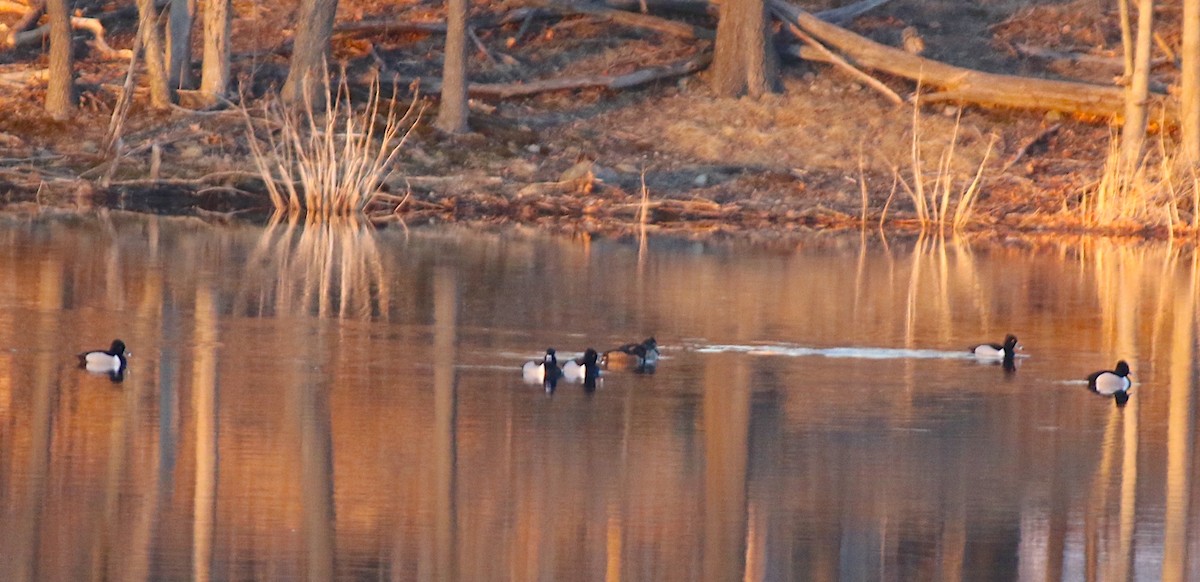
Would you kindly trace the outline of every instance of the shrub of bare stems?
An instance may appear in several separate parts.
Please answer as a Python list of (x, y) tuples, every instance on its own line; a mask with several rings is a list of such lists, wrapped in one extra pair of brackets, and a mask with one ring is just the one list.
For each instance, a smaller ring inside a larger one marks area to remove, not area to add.
[(1200, 175), (1194, 166), (1187, 164), (1177, 148), (1161, 136), (1156, 150), (1135, 160), (1129, 160), (1121, 150), (1119, 136), (1114, 133), (1111, 137), (1103, 171), (1098, 181), (1083, 193), (1078, 211), (1079, 217), (1090, 226), (1122, 228), (1166, 227), (1173, 237), (1178, 230), (1200, 233)]
[[(378, 79), (372, 81), (367, 102), (361, 107), (354, 107), (344, 75), (334, 84), (327, 72), (324, 76), (324, 105), (315, 105), (310, 97), (298, 106), (286, 106), (276, 95), (263, 98), (260, 111), (254, 115), (243, 105), (248, 140), (255, 165), (266, 186), (268, 196), (277, 211), (306, 214), (308, 219), (326, 219), (333, 216), (361, 213), (392, 172), (401, 150), (420, 115), (415, 97), (403, 111), (393, 98), (384, 99)], [(381, 128), (377, 122), (381, 114), (386, 114)]]
[(961, 181), (954, 170), (955, 150), (961, 125), (961, 108), (958, 113), (950, 140), (941, 153), (935, 171), (927, 176), (923, 158), (925, 146), (921, 133), (920, 90), (919, 84), (913, 107), (910, 171), (911, 182), (905, 178), (898, 167), (893, 170), (897, 180), (912, 199), (916, 216), (923, 229), (935, 226), (942, 227), (950, 226), (954, 231), (959, 231), (973, 219), (974, 205), (980, 192), (983, 179), (983, 172), (996, 142), (995, 136), (989, 141), (986, 151), (973, 176), (969, 180)]

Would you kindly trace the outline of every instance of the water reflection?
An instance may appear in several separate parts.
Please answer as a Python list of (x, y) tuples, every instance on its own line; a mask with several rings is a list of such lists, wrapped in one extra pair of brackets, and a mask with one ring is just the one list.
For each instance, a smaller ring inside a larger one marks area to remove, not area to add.
[(243, 309), (261, 316), (283, 313), (301, 312), (320, 316), (357, 317), (372, 317), (387, 312), (389, 295), (373, 227), (351, 215), (336, 217), (331, 220), (306, 220), (298, 214), (276, 213), (271, 218), (247, 262), (248, 268), (265, 270), (267, 277), (248, 277), (242, 299), (246, 305)]
[[(1094, 240), (988, 246), (935, 237), (889, 243), (818, 236), (786, 250), (662, 240), (578, 242), (511, 232), (374, 231), (352, 223), (330, 227), (280, 219), (263, 228), (111, 214), (94, 221), (68, 217), (0, 221), (0, 564), (2, 580), (155, 579), (452, 579), (1187, 580), (1199, 577), (1194, 431), (1200, 266), (1193, 249)], [(610, 346), (654, 334), (664, 355), (656, 375), (610, 372), (592, 395), (573, 384), (550, 397), (521, 381), (520, 363), (550, 344), (572, 358), (589, 345)], [(115, 338), (131, 344), (130, 374), (119, 386), (75, 370), (74, 353)], [(1086, 392), (1083, 377), (1120, 359), (1134, 366), (1136, 389), (1124, 410)], [(1025, 348), (1017, 373), (975, 363), (965, 346), (1016, 332)]]

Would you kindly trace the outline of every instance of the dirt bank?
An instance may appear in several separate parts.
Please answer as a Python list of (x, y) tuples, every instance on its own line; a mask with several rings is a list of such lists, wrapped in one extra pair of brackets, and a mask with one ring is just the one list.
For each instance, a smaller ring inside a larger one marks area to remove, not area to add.
[[(593, 89), (550, 92), (522, 98), (472, 101), (471, 135), (451, 138), (419, 125), (385, 197), (370, 209), (382, 221), (453, 221), (487, 224), (521, 222), (558, 230), (596, 232), (669, 231), (697, 234), (720, 232), (765, 233), (883, 223), (887, 229), (914, 229), (914, 205), (902, 182), (913, 183), (914, 127), (926, 174), (937, 173), (940, 159), (952, 143), (953, 191), (964, 190), (982, 165), (980, 192), (970, 229), (995, 232), (1063, 230), (1084, 229), (1075, 212), (1082, 194), (1099, 177), (1111, 129), (1092, 120), (1072, 120), (1055, 112), (1001, 111), (943, 105), (924, 107), (915, 123), (912, 105), (895, 105), (835, 68), (793, 61), (785, 64), (782, 92), (762, 99), (715, 99), (708, 90), (702, 73), (620, 91)], [(18, 73), (46, 66), (39, 46), (0, 53), (0, 169), (0, 201), (7, 205), (108, 206), (163, 213), (225, 216), (265, 212), (267, 203), (249, 160), (244, 121), (236, 110), (150, 112), (142, 94), (130, 115), (117, 167), (103, 153), (105, 134), (127, 63), (103, 60), (87, 49), (86, 35), (79, 36), (82, 109), (70, 123), (52, 123), (40, 111), (43, 83), (20, 80)], [(1119, 55), (1120, 37), (1115, 18), (1095, 12), (1093, 2), (1051, 4), (998, 0), (969, 5), (950, 0), (898, 0), (853, 22), (851, 29), (897, 46), (906, 27), (924, 39), (927, 57), (987, 71), (1112, 81), (1111, 55)], [(471, 54), (471, 80), (495, 83), (629, 72), (648, 65), (669, 63), (696, 52), (697, 42), (582, 15), (477, 28), (483, 47)], [(426, 33), (376, 31), (335, 35), (334, 54), (352, 77), (380, 70), (425, 80), (439, 76), (441, 36)], [(291, 22), (291, 3), (235, 3), (235, 70), (248, 103), (284, 78), (290, 29), (277, 36), (258, 33), (271, 22)], [(337, 22), (436, 21), (441, 15), (427, 4), (344, 0)], [(1066, 71), (1058, 60), (1030, 59), (1028, 46), (1098, 56)], [(105, 19), (111, 45), (119, 49), (132, 45), (133, 15)], [(517, 6), (497, 2), (475, 4), (472, 17), (501, 16)], [(907, 80), (880, 79), (903, 96), (915, 90)], [(111, 14), (116, 7), (98, 3), (80, 7), (87, 15)], [(1121, 230), (1156, 235), (1164, 231), (1152, 225), (1131, 225)], [(1175, 73), (1167, 66), (1156, 78), (1169, 85)], [(1178, 36), (1166, 28), (1163, 42), (1178, 45)], [(157, 181), (148, 180), (157, 156), (161, 163)], [(705, 25), (706, 17), (667, 15)], [(0, 23), (16, 19), (0, 13)]]

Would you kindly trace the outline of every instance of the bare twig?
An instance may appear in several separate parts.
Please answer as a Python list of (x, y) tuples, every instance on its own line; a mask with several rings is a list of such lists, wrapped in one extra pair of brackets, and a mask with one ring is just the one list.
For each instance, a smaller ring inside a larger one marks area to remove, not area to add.
[(895, 92), (880, 81), (862, 71), (831, 51), (791, 22), (786, 24), (790, 31), (798, 38), (812, 47), (826, 58), (831, 63), (848, 72), (853, 76), (877, 91), (890, 101), (898, 105), (903, 103), (903, 99)]
[(101, 185), (107, 187), (116, 171), (121, 157), (120, 152), (123, 144), (122, 140), (123, 126), (132, 102), (135, 70), (142, 43), (142, 34), (135, 34), (132, 48), (130, 54), (126, 77), (119, 97), (114, 107), (105, 140), (105, 155), (111, 157), (111, 163), (101, 180)]
[(1055, 133), (1061, 128), (1062, 124), (1056, 123), (1040, 130), (1037, 134), (1026, 140), (1013, 156), (1004, 164), (1000, 171), (1002, 173), (1006, 171), (1019, 161), (1028, 152), (1029, 148), (1038, 143), (1042, 142), (1047, 138)]
[(182, 186), (209, 186), (216, 182), (228, 180), (262, 180), (262, 176), (254, 172), (231, 170), (214, 172), (194, 178), (169, 178), (124, 180), (111, 182), (111, 186), (154, 186), (159, 185)]
[(475, 32), (473, 27), (469, 26), (466, 29), (466, 34), (479, 51), (482, 54), (493, 64), (498, 64), (499, 61), (479, 38)]

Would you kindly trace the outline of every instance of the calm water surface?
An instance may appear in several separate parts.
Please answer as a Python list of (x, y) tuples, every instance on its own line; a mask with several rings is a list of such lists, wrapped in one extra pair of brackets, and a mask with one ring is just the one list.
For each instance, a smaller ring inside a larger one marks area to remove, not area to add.
[[(1081, 580), (1200, 580), (1195, 410), (1200, 272), (1192, 250), (1098, 240), (1027, 246), (823, 237), (785, 248), (755, 248), (725, 243), (585, 241), (514, 232), (486, 234), (457, 230), (212, 226), (188, 220), (112, 215), (99, 218), (0, 218), (0, 580)], [(553, 393), (522, 383), (518, 365), (552, 345), (565, 355), (642, 339), (656, 335), (664, 353), (656, 375), (608, 372), (594, 394), (566, 384)], [(120, 384), (76, 369), (73, 353), (107, 345), (117, 336), (132, 350), (130, 372)], [(1082, 377), (1128, 359), (1138, 383), (1126, 409), (1086, 391)], [(1025, 348), (1015, 373), (965, 357), (968, 343), (998, 340), (1016, 333)]]

